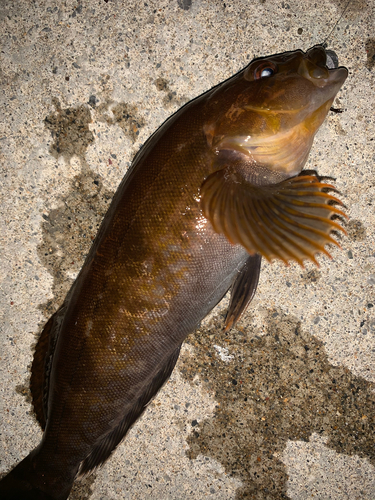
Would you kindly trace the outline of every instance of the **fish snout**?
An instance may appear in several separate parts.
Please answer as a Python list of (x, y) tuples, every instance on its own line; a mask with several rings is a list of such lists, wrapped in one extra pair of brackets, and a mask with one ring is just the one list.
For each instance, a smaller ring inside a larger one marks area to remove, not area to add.
[(308, 79), (314, 82), (316, 80), (327, 79), (329, 76), (329, 71), (326, 65), (327, 59), (325, 49), (321, 46), (315, 46), (307, 51), (302, 58), (299, 66), (298, 73)]
[(319, 45), (317, 45), (306, 51), (304, 58), (304, 59), (308, 59), (316, 65), (321, 66), (319, 67), (325, 68), (326, 66), (327, 57), (326, 56), (326, 52), (323, 46)]
[(338, 58), (335, 52), (331, 50), (326, 51), (322, 45), (317, 45), (308, 50), (302, 58), (299, 65), (298, 73), (305, 78), (313, 83), (317, 87), (326, 87), (332, 84), (341, 86), (347, 77), (347, 72), (346, 68), (338, 67)]

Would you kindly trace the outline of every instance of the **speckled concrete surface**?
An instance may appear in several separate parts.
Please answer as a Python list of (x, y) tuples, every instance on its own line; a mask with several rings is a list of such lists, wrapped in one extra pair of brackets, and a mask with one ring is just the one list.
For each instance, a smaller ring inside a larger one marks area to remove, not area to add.
[[(320, 258), (321, 268), (264, 264), (256, 298), (246, 316), (225, 336), (221, 331), (226, 299), (210, 316), (200, 330), (189, 338), (172, 378), (103, 469), (75, 486), (70, 499), (241, 499), (375, 499), (374, 465), (375, 353), (374, 137), (375, 79), (375, 0), (353, 0), (327, 42), (350, 74), (334, 105), (345, 112), (329, 116), (319, 132), (307, 166), (334, 177), (350, 216), (346, 237), (339, 238), (344, 250), (332, 249), (333, 260)], [(114, 192), (137, 150), (152, 132), (180, 105), (233, 74), (255, 57), (300, 48), (305, 50), (326, 38), (345, 7), (345, 1), (312, 2), (259, 0), (234, 2), (185, 0), (146, 1), (0, 1), (1, 111), (0, 136), (1, 155), (0, 308), (1, 472), (15, 464), (40, 441), (40, 432), (32, 414), (27, 386), (33, 346), (43, 323), (60, 302), (77, 273)]]

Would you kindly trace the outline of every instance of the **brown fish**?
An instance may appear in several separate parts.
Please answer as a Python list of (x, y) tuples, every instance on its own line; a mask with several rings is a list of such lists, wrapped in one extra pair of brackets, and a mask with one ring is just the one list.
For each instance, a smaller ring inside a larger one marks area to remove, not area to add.
[(320, 181), (315, 175), (298, 175), (306, 162), (316, 131), (322, 123), (347, 75), (345, 67), (327, 69), (325, 49), (317, 46), (304, 53), (300, 50), (255, 60), (241, 72), (187, 104), (164, 123), (137, 154), (131, 168), (120, 185), (83, 267), (62, 306), (47, 322), (37, 347), (32, 368), (31, 386), (36, 414), (44, 432), (41, 443), (0, 482), (0, 498), (6, 500), (62, 500), (67, 498), (76, 477), (88, 473), (107, 459), (170, 375), (178, 358), (181, 344), (232, 286), (231, 301), (226, 321), (226, 329), (235, 324), (256, 291), (262, 255), (268, 260), (279, 259), (285, 262), (311, 260), (330, 243), (336, 243), (329, 233), (343, 228), (330, 218), (335, 214), (344, 215), (336, 205), (341, 202), (327, 192), (334, 187)]

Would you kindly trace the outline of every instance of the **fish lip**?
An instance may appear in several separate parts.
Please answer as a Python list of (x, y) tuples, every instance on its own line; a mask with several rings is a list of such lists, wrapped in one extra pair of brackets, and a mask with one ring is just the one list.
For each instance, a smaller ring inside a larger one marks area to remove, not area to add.
[(323, 68), (326, 68), (326, 52), (323, 46), (319, 45), (315, 45), (306, 51), (303, 57), (303, 59), (308, 59), (316, 65)]
[(327, 50), (324, 45), (319, 44), (312, 47), (306, 51), (305, 56), (309, 58), (313, 62), (316, 64), (321, 65), (325, 67), (330, 70), (331, 69), (337, 69), (339, 66), (339, 62), (338, 55), (331, 49)]
[(338, 55), (332, 50), (327, 51), (322, 45), (316, 45), (306, 51), (302, 58), (298, 69), (298, 73), (310, 81), (317, 87), (324, 87), (331, 85), (343, 84), (348, 74), (348, 72), (346, 68), (338, 66)]

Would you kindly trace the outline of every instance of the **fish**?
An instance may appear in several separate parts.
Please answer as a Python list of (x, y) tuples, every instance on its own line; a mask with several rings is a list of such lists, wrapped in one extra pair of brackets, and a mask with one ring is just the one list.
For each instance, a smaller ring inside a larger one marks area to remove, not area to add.
[(315, 172), (303, 172), (316, 132), (323, 122), (348, 74), (331, 52), (327, 66), (327, 53), (321, 45), (305, 51), (298, 50), (256, 59), (232, 77), (189, 102), (162, 124), (139, 151), (118, 189), (82, 268), (62, 305), (46, 323), (35, 350), (30, 383), (35, 413), (44, 433), (40, 444), (0, 481), (0, 498), (6, 500), (66, 500), (76, 478), (90, 473), (106, 461), (173, 372), (183, 341), (231, 289), (231, 296), (224, 329), (233, 327), (249, 305), (257, 288), (262, 258), (268, 261), (296, 262), (303, 266), (305, 261), (317, 262), (316, 257), (320, 252), (329, 255), (327, 244), (339, 245), (333, 233), (345, 230), (340, 222), (346, 214), (333, 186)]

